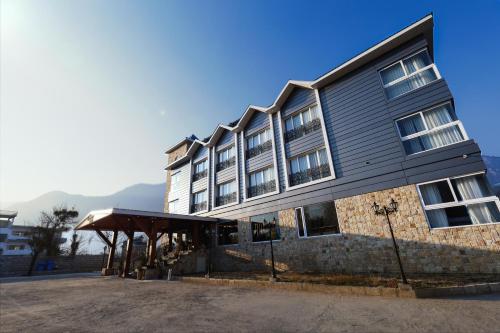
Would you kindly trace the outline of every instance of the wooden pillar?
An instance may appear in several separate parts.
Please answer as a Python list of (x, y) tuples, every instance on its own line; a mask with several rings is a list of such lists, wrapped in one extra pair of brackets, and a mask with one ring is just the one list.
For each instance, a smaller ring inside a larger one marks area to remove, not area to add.
[(130, 232), (128, 233), (127, 234), (128, 238), (127, 242), (126, 259), (125, 261), (123, 277), (127, 277), (128, 273), (129, 275), (130, 267), (130, 263), (133, 249), (134, 233), (135, 232)]
[(110, 249), (110, 251), (108, 257), (107, 266), (105, 266), (109, 269), (113, 268), (114, 257), (115, 253), (116, 246), (118, 235), (118, 231), (114, 229), (113, 234), (112, 243)]
[(170, 232), (169, 230), (168, 235), (168, 241), (169, 241), (168, 246), (168, 250), (170, 253), (173, 249), (173, 232)]
[(195, 250), (199, 249), (200, 245), (200, 224), (196, 223), (193, 223), (192, 230), (192, 236), (193, 246)]
[(149, 240), (148, 242), (149, 246), (148, 251), (148, 259), (147, 266), (151, 268), (151, 267), (155, 267), (154, 266), (156, 255), (156, 251), (157, 235), (157, 231), (155, 227), (156, 226), (152, 226), (152, 231), (149, 236)]

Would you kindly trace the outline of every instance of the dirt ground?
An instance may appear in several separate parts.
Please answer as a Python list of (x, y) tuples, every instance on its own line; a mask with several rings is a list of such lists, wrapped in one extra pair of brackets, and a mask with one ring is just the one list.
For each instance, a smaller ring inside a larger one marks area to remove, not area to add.
[(0, 283), (0, 332), (238, 332), (476, 332), (500, 332), (500, 294), (452, 299), (407, 299), (372, 297), (353, 297), (264, 289), (239, 289), (230, 287), (198, 285), (179, 282), (122, 280), (117, 278), (79, 277), (71, 278)]

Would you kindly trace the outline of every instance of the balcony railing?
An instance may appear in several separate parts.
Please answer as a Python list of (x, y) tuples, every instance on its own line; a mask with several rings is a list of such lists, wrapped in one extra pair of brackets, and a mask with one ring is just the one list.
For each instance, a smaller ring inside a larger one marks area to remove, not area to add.
[(317, 118), (312, 120), (305, 124), (293, 129), (286, 132), (285, 132), (284, 136), (285, 142), (289, 142), (301, 137), (307, 134), (320, 129), (321, 127), (321, 123), (319, 119), (320, 118)]
[(272, 149), (272, 141), (270, 140), (267, 141), (246, 151), (246, 156), (247, 158), (251, 158), (259, 155), (263, 153)]
[(271, 180), (271, 181), (258, 185), (249, 187), (247, 190), (247, 194), (248, 198), (259, 196), (273, 191), (276, 190), (276, 184), (275, 180)]
[(289, 175), (290, 186), (294, 186), (302, 184), (323, 178), (327, 177), (331, 175), (329, 166), (327, 163), (322, 165)]
[(236, 197), (236, 192), (235, 192), (225, 195), (216, 197), (216, 206), (222, 206), (231, 203), (235, 202), (237, 198)]
[(225, 161), (217, 163), (216, 167), (216, 171), (220, 171), (232, 166), (235, 165), (236, 159), (234, 155), (233, 157), (232, 157)]
[(192, 204), (191, 207), (191, 212), (194, 213), (202, 211), (207, 210), (207, 203), (205, 200), (204, 202)]
[(207, 169), (206, 169), (202, 171), (197, 173), (194, 173), (192, 177), (192, 181), (194, 182), (196, 181), (204, 178), (207, 177), (208, 171), (207, 173)]

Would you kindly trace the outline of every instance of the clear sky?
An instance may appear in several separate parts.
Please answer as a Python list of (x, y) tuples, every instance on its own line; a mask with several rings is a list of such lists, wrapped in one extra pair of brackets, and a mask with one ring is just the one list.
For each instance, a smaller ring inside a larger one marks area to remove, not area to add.
[(432, 11), (435, 16), (435, 56), (437, 65), (455, 97), (457, 112), (471, 137), (477, 141), (485, 154), (500, 156), (500, 64), (500, 1), (460, 1), (438, 2), (416, 1), (212, 1), (47, 1), (1, 0), (0, 133), (0, 200), (4, 202), (27, 200), (51, 190), (90, 195), (109, 194), (129, 185), (141, 182), (155, 183), (164, 181), (165, 149), (183, 137), (194, 133), (201, 137), (208, 136), (219, 122), (228, 122), (240, 117), (248, 104), (269, 105), (288, 79), (312, 80)]

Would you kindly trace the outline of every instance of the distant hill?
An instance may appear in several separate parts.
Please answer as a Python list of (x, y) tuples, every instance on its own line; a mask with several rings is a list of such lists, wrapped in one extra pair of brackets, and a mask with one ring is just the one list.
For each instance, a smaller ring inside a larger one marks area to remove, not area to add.
[(60, 191), (53, 191), (42, 195), (32, 200), (11, 205), (6, 209), (18, 211), (18, 215), (14, 224), (29, 225), (33, 225), (37, 223), (40, 212), (44, 210), (49, 211), (55, 206), (64, 204), (68, 207), (75, 207), (79, 212), (79, 220), (92, 210), (110, 208), (124, 208), (151, 211), (163, 211), (165, 188), (165, 183), (159, 184), (139, 184), (133, 185), (113, 194), (106, 196), (87, 196), (75, 194), (71, 194)]
[(483, 159), (488, 169), (487, 176), (490, 182), (498, 188), (499, 186), (500, 188), (500, 157), (494, 156), (482, 155)]

